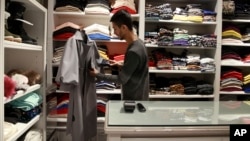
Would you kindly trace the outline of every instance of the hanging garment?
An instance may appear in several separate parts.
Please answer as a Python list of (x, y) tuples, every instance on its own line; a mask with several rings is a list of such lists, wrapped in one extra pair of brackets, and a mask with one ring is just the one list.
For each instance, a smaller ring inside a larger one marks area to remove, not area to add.
[(87, 37), (84, 31), (80, 31), (78, 30), (72, 37), (68, 39), (65, 45), (65, 49), (60, 63), (58, 73), (57, 71), (56, 81), (60, 83), (60, 89), (62, 90), (69, 91), (69, 106), (67, 120), (67, 127), (66, 132), (72, 135), (72, 141), (79, 141), (80, 138), (83, 141), (87, 141), (96, 136), (97, 128), (97, 120), (96, 95), (95, 78), (90, 75), (89, 69), (94, 67), (98, 69), (98, 62), (99, 56), (97, 48), (95, 42), (85, 41), (87, 40), (83, 37)]

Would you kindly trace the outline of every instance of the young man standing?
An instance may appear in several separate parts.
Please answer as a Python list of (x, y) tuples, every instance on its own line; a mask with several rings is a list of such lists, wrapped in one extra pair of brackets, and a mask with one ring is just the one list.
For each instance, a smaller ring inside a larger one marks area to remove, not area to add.
[(121, 40), (125, 40), (128, 45), (125, 55), (124, 62), (122, 63), (114, 61), (110, 61), (111, 65), (117, 65), (121, 67), (118, 75), (107, 75), (100, 73), (94, 68), (89, 72), (94, 76), (101, 80), (104, 80), (121, 84), (122, 88), (123, 100), (148, 100), (149, 92), (149, 86), (148, 63), (148, 59), (147, 52), (144, 45), (143, 41), (134, 33), (133, 29), (133, 25), (131, 16), (128, 12), (124, 10), (119, 10), (111, 17), (110, 21), (114, 30), (114, 32)]

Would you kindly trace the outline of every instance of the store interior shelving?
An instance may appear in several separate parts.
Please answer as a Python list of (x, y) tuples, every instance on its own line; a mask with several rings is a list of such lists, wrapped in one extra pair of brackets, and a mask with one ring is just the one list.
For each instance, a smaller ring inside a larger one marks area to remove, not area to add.
[[(41, 82), (31, 85), (27, 89), (23, 90), (18, 90), (13, 97), (9, 98), (4, 97), (4, 84), (2, 80), (0, 84), (1, 86), (1, 111), (0, 109), (1, 117), (0, 140), (13, 141), (18, 140), (21, 136), (25, 136), (28, 131), (33, 129), (37, 129), (41, 131), (42, 136), (46, 136), (46, 124), (44, 124), (46, 120), (45, 113), (45, 107), (41, 105), (41, 112), (37, 115), (27, 122), (18, 122), (12, 125), (16, 131), (10, 137), (6, 138), (5, 134), (8, 134), (9, 129), (4, 127), (5, 123), (5, 114), (12, 111), (5, 111), (6, 105), (19, 99), (33, 92), (39, 94), (42, 98), (42, 105), (45, 105), (46, 101), (45, 92), (46, 82), (46, 58), (47, 22), (47, 10), (42, 4), (35, 0), (12, 0), (10, 1), (6, 0), (2, 0), (0, 4), (1, 8), (1, 13), (1, 29), (5, 29), (6, 15), (7, 2), (17, 2), (22, 3), (25, 8), (23, 15), (23, 19), (33, 24), (32, 26), (30, 25), (23, 24), (22, 27), (26, 33), (37, 41), (37, 44), (19, 43), (20, 42), (9, 41), (5, 40), (5, 31), (1, 30), (0, 40), (1, 56), (1, 62), (2, 66), (0, 71), (2, 76), (3, 76), (12, 70), (18, 69), (27, 71), (32, 70), (38, 73), (41, 77)], [(44, 141), (47, 139), (43, 138)]]
[[(146, 0), (145, 2), (146, 6), (151, 4), (151, 7), (164, 7), (164, 4), (170, 4), (169, 8), (173, 12), (178, 8), (183, 8), (183, 11), (189, 5), (195, 4), (199, 4), (203, 10), (208, 10), (213, 11), (217, 13), (215, 21), (209, 21), (195, 22), (186, 20), (166, 19), (162, 19), (160, 18), (156, 19), (152, 19), (152, 17), (148, 17), (145, 14), (145, 33), (144, 38), (147, 39), (148, 32), (157, 32), (157, 29), (164, 27), (172, 30), (176, 28), (183, 29), (187, 30), (189, 35), (198, 35), (213, 34), (217, 36), (216, 39), (217, 42), (215, 46), (205, 46), (177, 45), (159, 45), (155, 43), (145, 43), (148, 50), (148, 54), (152, 56), (152, 52), (158, 49), (161, 49), (160, 52), (164, 50), (168, 53), (179, 55), (185, 50), (191, 54), (199, 54), (200, 58), (207, 57), (215, 59), (215, 71), (206, 72), (202, 72), (198, 70), (177, 70), (172, 68), (164, 69), (160, 69), (156, 67), (150, 67), (149, 73), (153, 75), (153, 79), (156, 77), (175, 78), (179, 79), (186, 76), (195, 78), (199, 80), (205, 80), (212, 84), (214, 90), (212, 94), (205, 95), (197, 93), (183, 95), (178, 93), (173, 95), (165, 94), (150, 94), (150, 98), (156, 98), (162, 100), (170, 100), (173, 98), (181, 100), (191, 99), (196, 98), (207, 100), (218, 100), (219, 96), (218, 92), (219, 90), (220, 64), (219, 62), (220, 58), (220, 38), (221, 26), (220, 22), (221, 14), (220, 8), (222, 3), (219, 1), (214, 0), (210, 1), (196, 1), (180, 0), (176, 1), (172, 0), (164, 1), (160, 1)], [(152, 83), (154, 90), (155, 85)]]

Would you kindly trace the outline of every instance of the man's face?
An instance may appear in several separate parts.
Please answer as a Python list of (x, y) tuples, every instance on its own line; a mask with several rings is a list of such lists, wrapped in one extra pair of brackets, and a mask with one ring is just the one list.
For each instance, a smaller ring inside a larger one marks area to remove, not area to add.
[(120, 40), (123, 40), (124, 38), (124, 28), (123, 30), (124, 26), (123, 28), (124, 25), (123, 25), (120, 27), (119, 27), (114, 23), (112, 23), (112, 26), (114, 30), (114, 34), (117, 35)]

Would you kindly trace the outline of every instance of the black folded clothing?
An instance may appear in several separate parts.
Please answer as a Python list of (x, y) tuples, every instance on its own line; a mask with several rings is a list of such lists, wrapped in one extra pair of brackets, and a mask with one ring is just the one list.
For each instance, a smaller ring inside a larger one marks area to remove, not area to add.
[(86, 6), (87, 2), (87, 0), (56, 0), (56, 3), (54, 7), (54, 10), (59, 7), (63, 7), (68, 5), (79, 8), (79, 9), (83, 11)]

